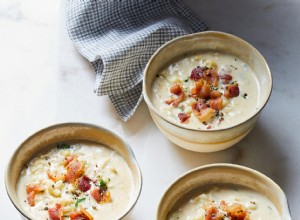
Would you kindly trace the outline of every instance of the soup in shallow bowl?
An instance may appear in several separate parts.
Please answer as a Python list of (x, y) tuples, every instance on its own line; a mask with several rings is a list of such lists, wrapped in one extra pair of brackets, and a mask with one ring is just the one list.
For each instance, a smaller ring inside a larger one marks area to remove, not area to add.
[(120, 219), (128, 213), (137, 201), (141, 188), (141, 174), (131, 149), (119, 136), (108, 130), (93, 125), (69, 123), (53, 126), (40, 131), (35, 134), (22, 143), (13, 156), (8, 166), (6, 174), (6, 186), (9, 197), (21, 214), (29, 219), (49, 220), (62, 219), (74, 220), (79, 219)]
[(289, 220), (291, 219), (285, 195), (278, 185), (270, 179), (257, 171), (241, 166), (229, 164), (214, 164), (210, 165), (204, 166), (195, 169), (185, 174), (171, 184), (164, 194), (160, 201), (157, 211), (157, 220), (178, 220), (182, 219), (199, 220), (208, 220), (212, 219), (225, 220), (231, 220), (235, 219), (242, 220), (256, 220), (260, 219)]
[(146, 67), (144, 76), (143, 93), (151, 115), (158, 128), (174, 143), (186, 149), (202, 152), (209, 152), (221, 150), (231, 146), (239, 141), (249, 133), (254, 126), (271, 93), (272, 83), (271, 73), (264, 59), (255, 48), (246, 42), (235, 36), (219, 32), (203, 32), (177, 38), (163, 45), (152, 57)]

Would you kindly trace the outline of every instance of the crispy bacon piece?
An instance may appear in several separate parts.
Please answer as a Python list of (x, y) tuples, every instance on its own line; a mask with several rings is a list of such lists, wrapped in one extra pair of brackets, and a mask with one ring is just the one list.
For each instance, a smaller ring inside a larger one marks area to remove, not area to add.
[(192, 106), (193, 112), (196, 117), (202, 122), (206, 122), (210, 120), (210, 119), (214, 117), (215, 113), (215, 112), (212, 108), (208, 107), (205, 103), (201, 102), (203, 103), (194, 103)]
[(222, 96), (222, 93), (218, 91), (214, 90), (212, 92), (211, 90), (210, 97), (212, 99), (218, 98)]
[(76, 180), (83, 174), (84, 170), (84, 165), (76, 158), (70, 162), (66, 168), (67, 168), (66, 177), (66, 181), (70, 183), (75, 183)]
[(187, 122), (190, 116), (191, 115), (189, 115), (185, 113), (180, 113), (178, 114), (178, 118), (179, 118), (181, 123), (183, 123)]
[(242, 204), (239, 204), (235, 203), (231, 205), (226, 205), (226, 202), (225, 205), (220, 204), (223, 211), (227, 212), (227, 216), (230, 217), (231, 217), (232, 220), (249, 220), (249, 214), (246, 209)]
[(211, 85), (215, 87), (218, 86), (219, 78), (219, 76), (216, 70), (214, 69), (207, 69), (204, 73), (204, 77), (210, 86)]
[(63, 220), (63, 209), (61, 204), (56, 204), (55, 207), (51, 208), (48, 209), (48, 215), (49, 213), (50, 220)]
[(210, 87), (205, 81), (201, 80), (200, 80), (196, 82), (195, 87), (194, 86), (191, 90), (191, 93), (192, 97), (196, 98), (198, 97), (203, 99), (207, 99), (210, 98), (211, 91)]
[[(212, 205), (208, 206), (205, 210), (206, 214), (205, 212), (205, 220), (223, 220), (226, 216), (224, 213), (220, 213), (218, 208), (214, 205)], [(232, 220), (234, 220), (233, 218)]]
[(221, 74), (223, 75), (219, 75), (219, 79), (220, 78), (222, 83), (224, 84), (228, 84), (232, 79), (232, 76), (228, 74)]
[(98, 188), (94, 189), (91, 193), (92, 197), (98, 202), (96, 203), (107, 203), (111, 201), (111, 199), (110, 192), (102, 189), (103, 188)]
[(84, 192), (88, 191), (91, 187), (90, 181), (91, 181), (88, 177), (84, 175), (84, 176), (81, 177), (78, 181), (78, 189), (82, 191), (83, 192)]
[(238, 84), (234, 83), (235, 84), (231, 84), (227, 85), (225, 89), (226, 89), (224, 95), (227, 98), (231, 98), (236, 97), (238, 96), (240, 91), (239, 90)]
[(51, 174), (48, 170), (47, 174), (49, 178), (50, 179), (54, 181), (55, 182), (59, 181), (60, 180), (65, 181), (66, 177), (65, 174), (61, 174), (59, 175), (55, 174)]
[(176, 95), (178, 96), (177, 98), (173, 98), (173, 97), (169, 100), (165, 101), (165, 103), (169, 105), (171, 104), (175, 107), (177, 107), (181, 102), (185, 100), (185, 94), (183, 90), (181, 85), (180, 84), (176, 84), (171, 86), (170, 91), (171, 93)]
[(192, 109), (199, 111), (202, 109), (204, 109), (208, 107), (204, 100), (201, 100), (203, 101), (193, 103), (192, 105)]
[(93, 218), (85, 209), (81, 208), (79, 212), (72, 212), (69, 214), (70, 220), (93, 220)]
[(182, 94), (182, 91), (183, 93), (182, 88), (180, 84), (176, 84), (171, 86), (170, 91), (171, 93), (179, 96), (181, 92)]
[(29, 205), (33, 207), (34, 205), (35, 207), (35, 200), (34, 202), (35, 197), (35, 193), (33, 191), (28, 194), (27, 195), (27, 201)]
[(209, 85), (205, 83), (204, 84), (203, 86), (202, 86), (200, 91), (199, 92), (198, 96), (203, 99), (209, 99), (210, 97), (211, 90)]
[(68, 166), (69, 163), (77, 157), (78, 156), (72, 155), (67, 157), (66, 156), (64, 163), (65, 168), (67, 166)]
[(194, 86), (191, 90), (191, 93), (192, 97), (196, 97), (194, 98), (198, 97), (198, 95), (204, 83), (203, 80), (200, 80), (195, 83), (195, 88)]
[(192, 80), (197, 81), (201, 79), (202, 77), (203, 79), (203, 75), (204, 71), (205, 71), (209, 68), (205, 67), (201, 67), (197, 66), (199, 67), (194, 68), (191, 73), (190, 78)]
[(38, 192), (39, 193), (43, 192), (45, 189), (45, 187), (40, 185), (41, 184), (37, 184), (34, 183), (30, 184), (26, 186), (27, 198), (28, 204), (31, 206), (35, 206), (35, 200), (34, 202), (35, 196)]
[(211, 99), (208, 101), (211, 108), (215, 110), (221, 110), (223, 107), (223, 101), (221, 97), (217, 97), (219, 98)]

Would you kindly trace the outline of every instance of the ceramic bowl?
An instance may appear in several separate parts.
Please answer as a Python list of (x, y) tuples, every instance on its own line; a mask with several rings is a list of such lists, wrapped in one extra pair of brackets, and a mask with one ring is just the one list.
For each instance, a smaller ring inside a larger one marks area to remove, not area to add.
[[(167, 138), (178, 146), (194, 151), (201, 152), (210, 152), (222, 150), (233, 145), (242, 139), (251, 131), (260, 115), (270, 96), (272, 87), (272, 79), (270, 70), (265, 60), (262, 56), (255, 48), (245, 41), (235, 36), (220, 32), (208, 31), (179, 37), (170, 41), (157, 50), (148, 63), (144, 71), (143, 90), (144, 99), (147, 104), (151, 115), (156, 125)], [(192, 53), (196, 51), (212, 51), (228, 53), (242, 60), (249, 65), (257, 76), (260, 90), (259, 102), (253, 115), (246, 118), (238, 124), (233, 126), (220, 129), (207, 130), (191, 129), (172, 122), (164, 116), (159, 110), (155, 108), (151, 100), (152, 88), (153, 82), (159, 72), (167, 66), (170, 62), (179, 58), (186, 54)]]
[(282, 218), (282, 220), (290, 220), (291, 218), (286, 197), (284, 193), (276, 183), (269, 178), (255, 170), (243, 166), (228, 164), (211, 164), (194, 169), (183, 175), (170, 185), (163, 195), (161, 199), (157, 210), (156, 217), (157, 220), (166, 220), (170, 211), (179, 200), (193, 190), (198, 190), (206, 187), (210, 185), (231, 184), (248, 187), (268, 198), (275, 206)]
[(17, 189), (17, 185), (21, 170), (28, 161), (35, 155), (51, 146), (55, 145), (60, 142), (74, 141), (92, 141), (106, 146), (118, 152), (126, 161), (133, 175), (134, 185), (134, 190), (132, 199), (128, 203), (128, 209), (121, 213), (120, 214), (120, 218), (124, 217), (133, 207), (137, 201), (141, 191), (142, 185), (142, 178), (140, 170), (134, 155), (129, 144), (118, 135), (111, 131), (101, 127), (89, 124), (73, 123), (67, 123), (65, 124), (60, 124), (49, 127), (39, 131), (31, 136), (19, 146), (12, 156), (7, 167), (5, 175), (5, 183), (8, 196), (16, 208), (25, 218), (30, 219), (30, 213), (27, 212), (22, 208), (20, 199), (18, 198)]

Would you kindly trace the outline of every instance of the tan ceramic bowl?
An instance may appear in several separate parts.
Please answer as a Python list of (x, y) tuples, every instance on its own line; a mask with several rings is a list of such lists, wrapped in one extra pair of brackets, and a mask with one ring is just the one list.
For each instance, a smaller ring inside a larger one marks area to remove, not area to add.
[(156, 220), (166, 220), (170, 211), (179, 199), (193, 190), (202, 188), (214, 184), (233, 184), (248, 187), (265, 196), (275, 205), (283, 220), (290, 220), (291, 218), (286, 197), (284, 193), (276, 183), (264, 175), (252, 169), (238, 165), (226, 164), (211, 164), (194, 169), (186, 173), (169, 186), (162, 197), (159, 204), (156, 215)]
[[(148, 63), (144, 72), (143, 91), (144, 99), (148, 106), (151, 115), (157, 126), (168, 139), (177, 145), (190, 150), (200, 152), (210, 152), (222, 150), (231, 146), (238, 142), (248, 134), (254, 126), (268, 100), (271, 93), (272, 85), (272, 79), (270, 70), (265, 60), (262, 56), (255, 48), (245, 41), (235, 36), (220, 32), (208, 31), (179, 37), (170, 41), (157, 50)], [(168, 64), (173, 60), (180, 57), (184, 54), (188, 54), (197, 51), (206, 51), (206, 50), (229, 53), (239, 58), (245, 62), (253, 69), (257, 76), (259, 82), (260, 92), (260, 98), (258, 106), (254, 114), (250, 117), (246, 118), (237, 125), (231, 127), (220, 129), (206, 130), (190, 129), (174, 123), (164, 117), (154, 106), (151, 101), (152, 85), (157, 73), (161, 71)]]
[(35, 133), (22, 143), (15, 152), (10, 160), (6, 170), (5, 179), (6, 190), (9, 197), (14, 205), (24, 217), (31, 219), (30, 214), (22, 208), (20, 199), (17, 194), (17, 183), (21, 170), (24, 166), (34, 155), (50, 146), (60, 142), (77, 140), (82, 141), (90, 141), (102, 144), (116, 151), (124, 158), (132, 172), (134, 181), (134, 190), (132, 199), (128, 203), (128, 209), (120, 213), (120, 218), (124, 217), (134, 206), (140, 194), (142, 186), (142, 178), (140, 170), (134, 155), (128, 143), (127, 143), (119, 136), (113, 132), (101, 127), (89, 124), (73, 123), (69, 123), (65, 124), (60, 124), (49, 127)]

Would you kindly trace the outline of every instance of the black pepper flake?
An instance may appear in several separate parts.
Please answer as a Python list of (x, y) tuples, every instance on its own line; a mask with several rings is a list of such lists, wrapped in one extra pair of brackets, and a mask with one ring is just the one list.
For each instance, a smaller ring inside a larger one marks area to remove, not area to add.
[(237, 70), (238, 68), (232, 65), (230, 65), (233, 69)]
[(47, 211), (48, 209), (48, 207), (45, 207), (44, 210)]
[(156, 77), (160, 77), (157, 73), (156, 76)]

